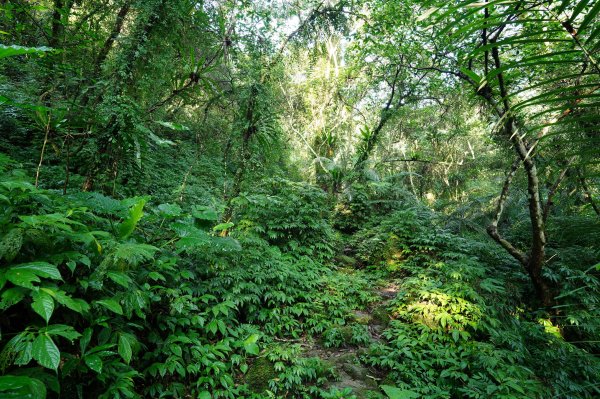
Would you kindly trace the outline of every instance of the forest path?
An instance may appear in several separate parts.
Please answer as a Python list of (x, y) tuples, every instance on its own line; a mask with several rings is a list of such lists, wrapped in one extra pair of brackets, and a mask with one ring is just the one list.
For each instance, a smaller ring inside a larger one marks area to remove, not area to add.
[(367, 345), (337, 348), (326, 348), (321, 343), (317, 343), (305, 352), (308, 357), (317, 357), (331, 364), (335, 369), (339, 379), (333, 382), (328, 386), (342, 390), (350, 388), (357, 399), (367, 398), (369, 392), (379, 392), (380, 381), (386, 376), (379, 371), (360, 363), (360, 356), (366, 353), (370, 345), (384, 341), (381, 335), (390, 319), (387, 309), (389, 303), (396, 295), (399, 288), (396, 284), (391, 283), (382, 287), (378, 287), (373, 290), (381, 299), (371, 304), (367, 309), (353, 311), (358, 324), (367, 325), (370, 339)]

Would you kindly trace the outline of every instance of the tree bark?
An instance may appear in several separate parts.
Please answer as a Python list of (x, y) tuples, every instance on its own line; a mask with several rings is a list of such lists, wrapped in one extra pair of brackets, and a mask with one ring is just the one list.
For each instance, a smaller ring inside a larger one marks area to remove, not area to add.
[(51, 34), (49, 42), (49, 46), (55, 48), (60, 48), (64, 39), (65, 33), (65, 26), (68, 22), (69, 16), (75, 0), (54, 0), (52, 17)]
[[(529, 275), (538, 299), (544, 307), (549, 308), (553, 303), (552, 291), (549, 284), (542, 275), (542, 271), (545, 261), (546, 236), (542, 202), (540, 194), (540, 186), (536, 164), (533, 159), (534, 149), (530, 147), (519, 133), (516, 121), (511, 115), (511, 110), (508, 93), (503, 73), (499, 73), (497, 77), (503, 108), (500, 117), (506, 119), (504, 126), (504, 133), (509, 140), (523, 165), (527, 178), (527, 184), (529, 217), (531, 225), (531, 245), (528, 255), (520, 260)], [(490, 51), (497, 71), (501, 69), (501, 65), (498, 47), (494, 46)], [(496, 42), (495, 38), (489, 42)]]

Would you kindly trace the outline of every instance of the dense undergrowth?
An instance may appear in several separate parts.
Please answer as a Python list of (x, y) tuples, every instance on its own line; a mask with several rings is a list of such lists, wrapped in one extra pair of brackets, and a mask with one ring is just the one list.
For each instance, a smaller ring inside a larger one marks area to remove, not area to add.
[(397, 399), (530, 399), (591, 399), (600, 397), (600, 157), (600, 63), (600, 1), (277, 0), (13, 0), (0, 4), (0, 398)]
[[(0, 199), (3, 203), (0, 247), (1, 329), (0, 393), (6, 397), (141, 397), (256, 398), (285, 397), (312, 398), (352, 398), (352, 392), (329, 386), (336, 378), (335, 366), (304, 354), (304, 344), (322, 342), (325, 347), (362, 346), (360, 361), (375, 372), (390, 398), (591, 398), (597, 396), (600, 363), (594, 355), (597, 330), (592, 311), (598, 297), (598, 281), (587, 266), (595, 257), (591, 248), (589, 263), (571, 264), (569, 241), (559, 242), (567, 247), (552, 272), (563, 273), (567, 263), (571, 279), (561, 297), (569, 300), (574, 289), (585, 292), (577, 303), (566, 299), (559, 323), (522, 307), (529, 293), (520, 269), (480, 236), (453, 233), (443, 227), (444, 219), (401, 195), (390, 195), (388, 186), (354, 187), (359, 194), (333, 211), (325, 194), (312, 186), (274, 178), (254, 194), (240, 196), (235, 223), (219, 223), (219, 210), (209, 206), (192, 206), (187, 209), (175, 203), (154, 204), (148, 197), (118, 200), (95, 193), (68, 194), (33, 187), (30, 177), (12, 159), (1, 157)], [(384, 281), (398, 283), (398, 295), (388, 304), (383, 341), (372, 342), (366, 327), (357, 321), (353, 310), (370, 308), (378, 299), (372, 288)], [(579, 345), (567, 343), (554, 326), (576, 328)], [(369, 205), (372, 213), (351, 219), (361, 201)], [(345, 223), (344, 233), (336, 232), (332, 226)], [(383, 397), (383, 391), (372, 390), (369, 397)], [(382, 190), (390, 200), (381, 203)]]

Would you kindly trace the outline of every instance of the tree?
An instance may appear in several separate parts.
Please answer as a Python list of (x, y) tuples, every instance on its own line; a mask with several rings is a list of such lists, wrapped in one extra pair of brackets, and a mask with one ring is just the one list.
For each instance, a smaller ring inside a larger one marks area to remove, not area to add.
[[(591, 23), (597, 18), (599, 7), (588, 7), (588, 2), (541, 2), (527, 3), (522, 1), (478, 3), (467, 1), (448, 4), (432, 2), (433, 7), (423, 14), (423, 20), (437, 14), (434, 24), (442, 23), (436, 33), (455, 54), (447, 53), (441, 65), (431, 65), (441, 71), (449, 64), (447, 72), (469, 83), (475, 91), (486, 103), (496, 119), (496, 127), (506, 142), (510, 143), (517, 157), (507, 176), (491, 223), (488, 229), (490, 236), (497, 242), (526, 269), (536, 290), (539, 302), (546, 308), (554, 304), (554, 290), (543, 274), (547, 237), (545, 225), (550, 212), (553, 198), (568, 170), (587, 161), (579, 156), (570, 157), (544, 194), (540, 176), (540, 153), (545, 147), (580, 134), (582, 123), (598, 120), (597, 105), (593, 101), (598, 97), (599, 75), (598, 63), (588, 48), (597, 38), (599, 30)], [(498, 225), (514, 174), (522, 164), (527, 178), (529, 219), (531, 226), (531, 242), (527, 252), (520, 249), (499, 234)], [(594, 138), (584, 132), (584, 143)]]

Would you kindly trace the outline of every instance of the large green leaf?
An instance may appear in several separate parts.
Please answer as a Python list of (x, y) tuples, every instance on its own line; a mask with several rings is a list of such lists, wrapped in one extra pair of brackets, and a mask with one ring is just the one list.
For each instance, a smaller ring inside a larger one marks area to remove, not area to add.
[(71, 341), (81, 336), (72, 326), (60, 324), (53, 324), (39, 330), (49, 335), (57, 335), (65, 338)]
[(31, 272), (40, 277), (53, 279), (58, 280), (62, 279), (61, 275), (56, 266), (46, 262), (31, 262), (17, 265), (10, 267), (10, 270), (14, 270), (18, 272), (23, 271), (27, 271)]
[(49, 288), (40, 288), (40, 290), (48, 294), (54, 298), (58, 303), (69, 308), (70, 309), (79, 313), (86, 313), (89, 309), (89, 304), (82, 299), (76, 298), (77, 299), (72, 298), (65, 292), (61, 290), (57, 290)]
[(56, 371), (60, 362), (60, 352), (58, 348), (53, 341), (47, 334), (41, 334), (33, 341), (32, 355), (35, 360), (42, 366)]
[(4, 272), (4, 278), (16, 285), (32, 289), (34, 288), (33, 283), (36, 282), (41, 282), (40, 277), (60, 280), (61, 276), (56, 266), (46, 262), (31, 262), (12, 266)]
[(176, 123), (165, 121), (159, 121), (155, 122), (163, 126), (176, 131), (187, 131), (191, 130), (188, 127), (178, 123)]
[(93, 355), (88, 355), (84, 357), (84, 360), (87, 366), (92, 370), (100, 374), (102, 371), (103, 364), (102, 360), (98, 355), (92, 354)]
[(117, 314), (122, 315), (123, 315), (123, 311), (121, 306), (116, 300), (112, 299), (104, 299), (106, 300), (101, 300), (95, 301), (95, 303), (101, 305), (106, 308)]
[(130, 208), (129, 215), (119, 226), (119, 234), (120, 238), (127, 238), (132, 234), (143, 215), (143, 209), (146, 202), (145, 199), (141, 199)]
[(31, 340), (22, 340), (16, 348), (15, 346), (16, 352), (17, 350), (17, 355), (14, 361), (14, 365), (24, 366), (28, 364), (32, 360), (32, 356), (33, 344)]
[(129, 288), (133, 282), (132, 280), (126, 273), (122, 272), (114, 272), (110, 271), (106, 274), (111, 280), (125, 288)]
[(0, 59), (13, 56), (24, 55), (29, 54), (42, 55), (47, 52), (54, 50), (48, 47), (25, 47), (16, 45), (12, 45), (8, 46), (6, 45), (0, 44)]
[(41, 290), (32, 294), (33, 301), (31, 306), (33, 310), (37, 313), (48, 323), (51, 316), (54, 310), (54, 301), (52, 297), (47, 293)]
[(6, 376), (0, 376), (0, 397), (4, 399), (46, 399), (46, 387), (40, 380), (23, 376), (4, 375)]
[(159, 205), (158, 204), (157, 210), (158, 208), (159, 214), (163, 217), (176, 217), (181, 215), (182, 211), (181, 207), (179, 205), (175, 204), (164, 203)]
[(385, 392), (389, 399), (416, 399), (422, 396), (417, 393), (410, 390), (404, 390), (393, 386), (381, 385), (381, 389)]
[(260, 337), (259, 334), (251, 334), (244, 342), (244, 348), (247, 353), (253, 355), (258, 355), (260, 352), (259, 346), (256, 343)]
[(93, 334), (93, 330), (92, 329), (88, 327), (83, 331), (80, 341), (79, 339), (79, 343), (82, 354), (86, 353), (86, 350), (88, 345), (91, 340), (92, 334)]
[(117, 246), (112, 254), (115, 260), (119, 261), (123, 261), (131, 265), (137, 265), (141, 262), (147, 260), (152, 259), (158, 248), (151, 245), (134, 243), (126, 242), (128, 243), (122, 243)]
[(122, 334), (119, 336), (118, 347), (118, 352), (119, 354), (127, 364), (129, 364), (131, 360), (132, 356), (132, 350), (131, 345), (127, 336), (126, 336)]
[(7, 308), (16, 304), (22, 300), (29, 291), (29, 290), (25, 289), (21, 287), (13, 287), (3, 291), (0, 297), (0, 310), (8, 309)]
[(33, 283), (42, 281), (37, 275), (30, 271), (24, 270), (19, 271), (12, 268), (5, 272), (4, 277), (15, 285), (27, 288), (34, 289)]
[(220, 219), (217, 212), (214, 208), (206, 206), (194, 206), (192, 209), (192, 216), (198, 219), (208, 221), (216, 221)]

